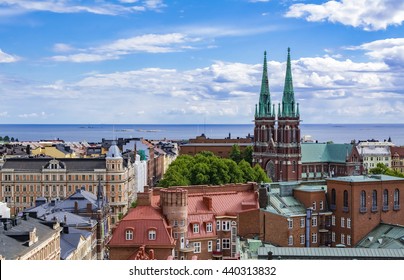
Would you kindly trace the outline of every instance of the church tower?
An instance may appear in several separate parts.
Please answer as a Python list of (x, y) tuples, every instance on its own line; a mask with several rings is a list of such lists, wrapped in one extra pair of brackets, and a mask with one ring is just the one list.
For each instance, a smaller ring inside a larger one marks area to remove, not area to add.
[[(264, 53), (264, 62), (262, 82), (259, 103), (255, 109), (254, 149), (253, 156), (253, 162), (260, 164), (270, 178), (274, 181), (296, 181), (301, 179), (301, 161), (300, 130), (299, 125), (300, 121), (299, 108), (299, 104), (295, 102), (291, 67), (290, 50), (288, 47), (288, 53), (285, 82), (282, 100), (282, 104), (278, 104), (278, 108), (277, 121), (275, 118), (275, 105), (271, 105), (268, 82), (267, 71), (266, 53)], [(277, 122), (277, 128), (274, 127)]]
[(301, 180), (301, 156), (300, 133), (299, 122), (300, 124), (299, 104), (295, 102), (292, 77), (290, 53), (290, 48), (288, 48), (287, 64), (282, 102), (279, 106), (278, 111), (278, 126), (277, 130), (278, 138), (278, 158), (277, 169), (278, 181), (294, 181)]

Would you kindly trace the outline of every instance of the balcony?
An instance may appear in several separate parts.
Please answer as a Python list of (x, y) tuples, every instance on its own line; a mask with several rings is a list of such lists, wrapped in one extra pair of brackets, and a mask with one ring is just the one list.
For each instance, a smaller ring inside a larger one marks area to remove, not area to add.
[(221, 250), (217, 250), (212, 252), (212, 257), (216, 258), (220, 258), (223, 257), (223, 252)]
[(375, 205), (374, 204), (371, 208), (371, 212), (375, 213), (376, 212), (378, 211), (378, 207)]
[(180, 248), (180, 252), (186, 253), (190, 252), (194, 252), (194, 248), (193, 244), (189, 244), (187, 245), (182, 248)]
[(336, 205), (335, 204), (331, 204), (330, 207), (331, 210), (336, 210)]
[(366, 213), (367, 211), (367, 207), (360, 207), (359, 212), (362, 213)]
[(387, 205), (383, 205), (382, 210), (382, 211), (386, 212), (389, 211), (389, 206)]
[(349, 207), (344, 206), (343, 208), (343, 212), (348, 213), (349, 211)]
[(393, 210), (397, 211), (400, 210), (400, 205), (399, 204), (395, 204), (393, 207)]

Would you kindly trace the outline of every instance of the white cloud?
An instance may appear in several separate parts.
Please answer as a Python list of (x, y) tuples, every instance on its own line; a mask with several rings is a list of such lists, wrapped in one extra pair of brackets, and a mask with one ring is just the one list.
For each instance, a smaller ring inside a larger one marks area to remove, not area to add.
[[(87, 1), (71, 0), (41, 0), (43, 1), (35, 0), (0, 0), (0, 7), (7, 10), (7, 15), (13, 15), (26, 12), (33, 12), (44, 11), (56, 13), (89, 13), (105, 15), (116, 15), (123, 14), (146, 11), (147, 10), (153, 10), (158, 11), (165, 6), (162, 0), (152, 0), (136, 1), (124, 0), (117, 4), (109, 3), (111, 1), (99, 1), (95, 0), (91, 1)], [(139, 5), (131, 5), (137, 3)]]
[(7, 111), (3, 111), (5, 112), (0, 112), (0, 118), (8, 117), (9, 116)]
[(366, 30), (382, 30), (391, 25), (397, 26), (402, 24), (404, 20), (404, 2), (395, 0), (342, 0), (338, 1), (328, 1), (322, 4), (302, 4), (302, 3), (291, 5), (285, 17), (305, 18), (308, 21), (315, 22), (328, 20), (327, 21), (360, 28)]
[[(179, 33), (169, 33), (167, 34), (148, 34), (117, 40), (107, 44), (86, 49), (81, 49), (79, 53), (53, 56), (49, 59), (56, 61), (63, 62), (73, 62), (78, 63), (120, 59), (121, 56), (130, 54), (143, 52), (150, 53), (160, 53), (177, 52), (186, 49), (192, 48), (191, 44), (199, 41), (200, 39), (192, 37)], [(74, 50), (74, 48), (68, 45), (62, 44), (57, 44), (57, 50), (65, 50), (70, 49)]]
[(19, 61), (21, 59), (17, 56), (8, 54), (4, 52), (0, 49), (0, 63), (11, 63)]
[(48, 117), (49, 117), (49, 115), (42, 111), (43, 112), (37, 113), (29, 113), (19, 114), (18, 117), (21, 118), (44, 118), (44, 119)]
[(70, 52), (74, 50), (74, 49), (71, 45), (62, 43), (55, 43), (53, 47), (53, 51), (58, 52)]
[(369, 57), (376, 60), (383, 61), (389, 65), (394, 66), (398, 66), (402, 68), (404, 67), (404, 38), (390, 38), (388, 39), (378, 40), (367, 43), (361, 45), (347, 48), (353, 50), (364, 50)]

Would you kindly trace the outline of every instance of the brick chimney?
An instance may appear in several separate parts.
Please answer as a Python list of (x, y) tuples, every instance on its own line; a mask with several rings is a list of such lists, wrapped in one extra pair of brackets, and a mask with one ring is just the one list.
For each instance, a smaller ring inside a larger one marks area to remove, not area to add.
[(213, 210), (213, 206), (212, 197), (206, 196), (204, 196), (203, 199), (204, 204), (205, 204), (209, 211), (212, 211)]
[(151, 202), (153, 191), (149, 186), (145, 186), (144, 188), (144, 192), (140, 193), (137, 194), (137, 205), (140, 206), (150, 206), (151, 204)]

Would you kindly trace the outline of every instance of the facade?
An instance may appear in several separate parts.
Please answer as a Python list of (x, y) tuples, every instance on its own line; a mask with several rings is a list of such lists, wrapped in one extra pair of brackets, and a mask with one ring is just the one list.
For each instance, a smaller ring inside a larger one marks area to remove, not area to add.
[(392, 165), (390, 148), (391, 147), (386, 145), (382, 146), (372, 145), (362, 145), (362, 143), (358, 143), (358, 149), (363, 159), (363, 164), (364, 168), (368, 171), (373, 168), (377, 167), (377, 163), (381, 163), (389, 167), (393, 166)]
[(400, 146), (402, 147), (390, 147), (391, 156), (392, 162), (391, 167), (392, 169), (402, 173), (404, 173), (404, 146)]
[(374, 175), (370, 176), (351, 176), (327, 179), (327, 198), (329, 206), (332, 211), (331, 224), (331, 241), (332, 246), (338, 246), (353, 247), (365, 237), (370, 232), (381, 223), (400, 225), (404, 225), (404, 213), (401, 208), (401, 204), (404, 200), (404, 179), (385, 175)]
[(331, 235), (330, 231), (331, 219), (331, 212), (328, 210), (324, 185), (300, 185), (297, 183), (284, 183), (275, 184), (267, 184), (260, 187), (260, 197), (267, 197), (267, 201), (263, 200), (260, 206), (262, 214), (261, 222), (263, 231), (261, 240), (272, 244), (276, 246), (287, 247), (319, 247), (330, 246), (331, 242)]
[(198, 136), (194, 139), (189, 139), (189, 143), (183, 144), (180, 145), (180, 155), (189, 155), (193, 156), (203, 151), (209, 151), (217, 156), (225, 158), (229, 158), (230, 153), (232, 149), (233, 145), (237, 145), (240, 147), (240, 151), (243, 152), (247, 146), (252, 146), (252, 141), (251, 137), (233, 139), (229, 137), (224, 139), (211, 139), (206, 137), (204, 133), (200, 136)]
[(131, 210), (127, 216), (123, 218), (114, 232), (111, 241), (108, 243), (111, 259), (124, 259), (133, 258), (142, 246), (147, 250), (153, 250), (155, 259), (236, 259), (240, 257), (237, 248), (237, 236), (258, 236), (260, 231), (258, 196), (255, 183), (217, 186), (199, 186), (179, 187), (164, 189), (156, 188), (150, 189), (146, 188), (145, 192), (138, 195), (138, 206)]
[(112, 145), (109, 150), (105, 158), (65, 158), (61, 159), (43, 158), (18, 158), (7, 159), (0, 170), (0, 199), (8, 204), (11, 210), (11, 214), (14, 215), (33, 205), (37, 197), (45, 197), (49, 203), (53, 199), (59, 198), (61, 200), (75, 193), (76, 189), (80, 189), (83, 187), (89, 192), (97, 195), (97, 186), (100, 180), (103, 186), (102, 192), (106, 197), (111, 208), (112, 214), (111, 220), (113, 224), (119, 220), (119, 216), (126, 213), (131, 203), (136, 199), (135, 174), (133, 161), (128, 158), (124, 160), (119, 149), (116, 145)]
[(0, 224), (1, 228), (0, 232), (1, 246), (1, 258), (7, 260), (60, 260), (60, 232), (62, 229), (58, 222), (45, 222), (31, 218), (27, 215), (25, 215), (21, 218), (16, 218), (12, 219), (4, 218), (0, 218)]

